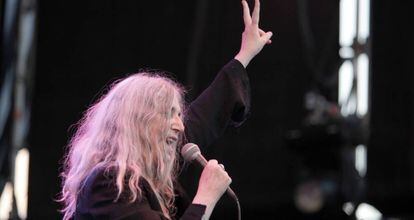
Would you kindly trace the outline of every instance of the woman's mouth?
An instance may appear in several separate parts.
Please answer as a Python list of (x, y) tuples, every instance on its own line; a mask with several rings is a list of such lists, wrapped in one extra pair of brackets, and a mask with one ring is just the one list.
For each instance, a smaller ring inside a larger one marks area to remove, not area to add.
[(178, 139), (177, 137), (173, 136), (168, 136), (166, 140), (166, 142), (168, 145), (175, 144), (177, 143)]

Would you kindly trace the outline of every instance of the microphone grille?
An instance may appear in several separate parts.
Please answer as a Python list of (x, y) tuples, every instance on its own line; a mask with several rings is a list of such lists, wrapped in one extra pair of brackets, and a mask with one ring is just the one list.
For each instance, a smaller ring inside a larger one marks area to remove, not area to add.
[(181, 154), (185, 161), (190, 162), (194, 160), (197, 156), (197, 155), (201, 153), (199, 148), (196, 144), (192, 143), (188, 143), (184, 145), (181, 150)]

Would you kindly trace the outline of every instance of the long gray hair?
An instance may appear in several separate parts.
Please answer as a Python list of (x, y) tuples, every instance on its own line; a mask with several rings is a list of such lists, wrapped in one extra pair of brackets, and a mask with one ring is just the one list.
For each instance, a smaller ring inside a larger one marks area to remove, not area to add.
[[(170, 79), (157, 74), (138, 73), (116, 82), (111, 87), (107, 94), (90, 107), (79, 122), (76, 132), (68, 144), (68, 152), (65, 158), (63, 175), (63, 186), (60, 201), (64, 202), (64, 220), (70, 219), (74, 214), (79, 193), (85, 180), (94, 169), (101, 167), (115, 169), (116, 173), (116, 184), (118, 191), (118, 196), (114, 200), (118, 199), (125, 187), (131, 192), (130, 202), (136, 201), (142, 193), (138, 185), (140, 177), (145, 178), (153, 189), (161, 206), (163, 214), (166, 218), (171, 219), (171, 212), (174, 208), (174, 195), (173, 182), (176, 177), (177, 169), (177, 152), (176, 147), (168, 146), (165, 140), (168, 132), (170, 114), (174, 99), (178, 97), (181, 107), (183, 106), (183, 91), (182, 87)], [(124, 180), (128, 176), (128, 185), (124, 186)]]

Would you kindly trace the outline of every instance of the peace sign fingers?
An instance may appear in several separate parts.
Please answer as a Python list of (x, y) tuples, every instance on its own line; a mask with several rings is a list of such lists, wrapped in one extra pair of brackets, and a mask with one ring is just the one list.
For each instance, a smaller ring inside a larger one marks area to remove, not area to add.
[(252, 24), (256, 25), (258, 26), (260, 18), (260, 2), (259, 0), (255, 0), (255, 4), (252, 15), (250, 15), (250, 10), (248, 4), (246, 0), (242, 0), (243, 12), (243, 17), (245, 25), (246, 26)]
[(272, 33), (271, 31), (265, 32), (259, 28), (260, 12), (260, 0), (255, 0), (254, 10), (250, 16), (250, 10), (248, 4), (246, 0), (242, 0), (243, 14), (243, 18), (245, 26), (243, 31), (242, 38), (241, 47), (239, 52), (235, 58), (240, 61), (245, 68), (247, 66), (251, 59), (255, 56), (261, 51), (265, 44), (269, 44), (273, 42), (271, 41)]

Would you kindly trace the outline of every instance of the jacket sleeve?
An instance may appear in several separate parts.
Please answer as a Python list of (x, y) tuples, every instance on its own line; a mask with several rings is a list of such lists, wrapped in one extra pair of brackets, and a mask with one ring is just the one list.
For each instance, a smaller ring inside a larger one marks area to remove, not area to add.
[(186, 111), (186, 116), (185, 123), (186, 129), (185, 133), (186, 137), (186, 141), (195, 143), (201, 146), (207, 146), (223, 134), (226, 128), (230, 126), (237, 127), (241, 125), (245, 121), (249, 114), (250, 108), (250, 86), (246, 70), (238, 60), (233, 59), (221, 69), (212, 83), (196, 100), (191, 103)]
[(186, 210), (182, 216), (181, 216), (180, 220), (196, 220), (200, 219), (201, 220), (203, 215), (204, 215), (206, 208), (206, 206), (205, 205), (195, 204), (191, 204)]
[[(132, 203), (129, 199), (130, 193), (125, 188), (118, 200), (114, 201), (118, 192), (113, 177), (100, 172), (99, 174), (88, 177), (84, 187), (81, 192), (78, 199), (77, 207), (74, 218), (75, 220), (88, 219), (100, 219), (133, 220), (165, 220), (160, 207), (159, 203), (149, 185), (145, 180), (141, 181), (141, 179), (139, 184), (142, 191), (141, 196)], [(184, 215), (180, 218), (183, 220), (200, 220), (204, 214), (206, 207), (203, 205), (191, 204), (184, 213)]]

